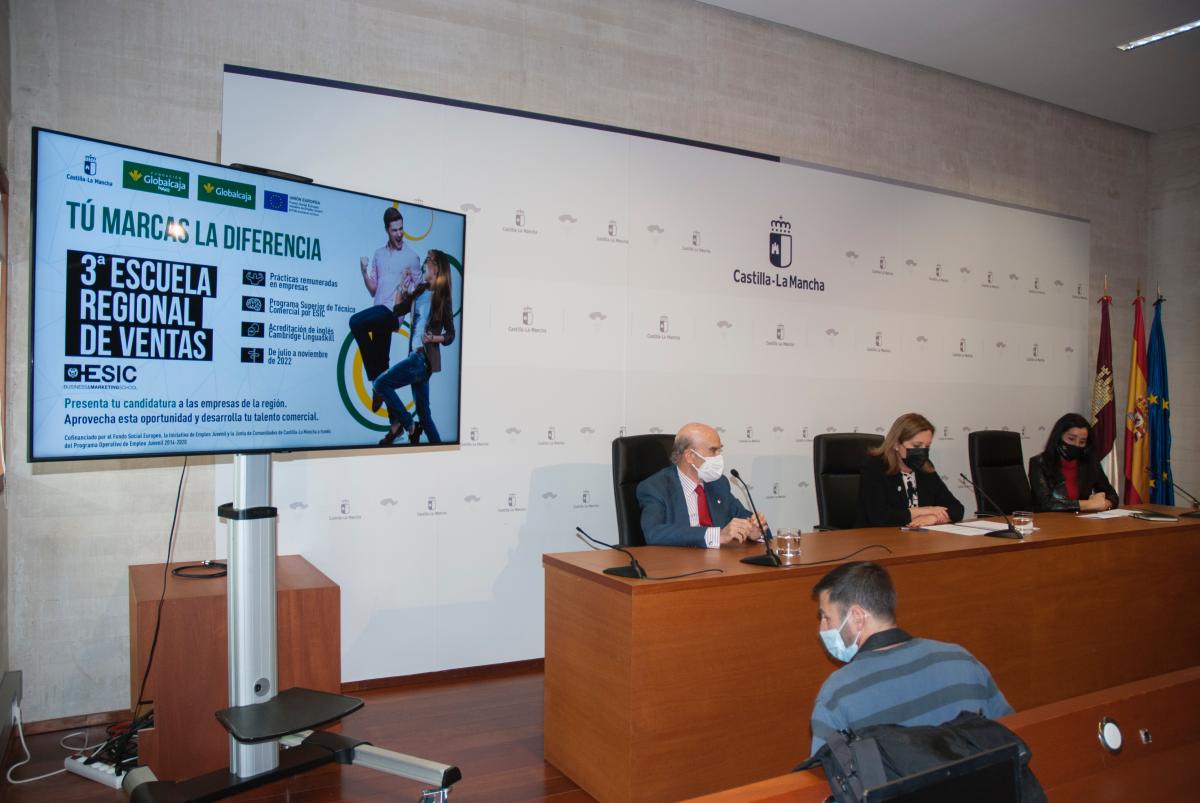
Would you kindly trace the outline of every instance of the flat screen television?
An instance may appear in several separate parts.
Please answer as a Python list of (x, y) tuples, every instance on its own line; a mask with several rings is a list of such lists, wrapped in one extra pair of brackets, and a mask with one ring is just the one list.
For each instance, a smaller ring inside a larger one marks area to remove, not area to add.
[[(428, 337), (447, 340), (447, 316), (456, 336), (437, 347), (437, 368), (417, 389), (427, 391), (428, 410), (417, 407), (411, 383), (397, 387), (397, 419), (423, 411), (424, 443), (435, 430), (440, 443), (459, 443), (466, 216), (456, 212), (203, 162), (43, 129), (33, 129), (29, 443), (30, 461), (375, 447), (389, 428), (388, 404), (375, 396), (372, 380), (390, 371), (392, 379), (413, 379), (411, 351)], [(395, 316), (392, 306), (402, 293), (415, 300), (417, 336), (410, 339), (414, 313)]]

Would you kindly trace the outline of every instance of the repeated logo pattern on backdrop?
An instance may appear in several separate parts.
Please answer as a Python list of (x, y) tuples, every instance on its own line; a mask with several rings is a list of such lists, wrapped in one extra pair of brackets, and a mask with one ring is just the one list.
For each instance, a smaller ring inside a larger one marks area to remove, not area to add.
[[(276, 460), (274, 492), (280, 511), (280, 550), (303, 553), (343, 586), (343, 672), (348, 681), (515, 660), (542, 655), (542, 553), (586, 548), (571, 534), (577, 524), (597, 538), (616, 540), (609, 458), (612, 438), (625, 433), (670, 432), (692, 418), (715, 424), (726, 446), (726, 463), (750, 480), (758, 506), (774, 524), (811, 530), (817, 519), (812, 476), (812, 438), (825, 431), (883, 432), (899, 413), (919, 409), (938, 426), (932, 453), (939, 472), (971, 510), (974, 498), (955, 478), (967, 468), (967, 432), (987, 428), (1019, 431), (1027, 459), (1042, 447), (1048, 425), (1066, 410), (1082, 410), (1087, 383), (1088, 227), (1085, 223), (779, 162), (613, 132), (360, 91), (227, 72), (223, 145), (226, 158), (311, 173), (319, 181), (467, 212), (470, 275), (464, 277), (462, 447), (453, 450)], [(327, 119), (371, 120), (373, 125), (327, 128)], [(403, 132), (386, 145), (371, 139), (376, 130)]]

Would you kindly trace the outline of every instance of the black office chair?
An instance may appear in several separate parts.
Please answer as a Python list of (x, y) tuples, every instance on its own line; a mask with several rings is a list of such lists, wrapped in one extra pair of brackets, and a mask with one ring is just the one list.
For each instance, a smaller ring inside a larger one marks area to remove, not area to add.
[(828, 433), (815, 436), (813, 445), (814, 477), (819, 519), (818, 530), (834, 530), (854, 527), (857, 517), (859, 497), (860, 470), (868, 455), (868, 449), (881, 445), (883, 437), (877, 434), (855, 433)]
[(640, 506), (636, 498), (636, 487), (643, 480), (670, 464), (669, 458), (675, 436), (668, 434), (644, 434), (615, 438), (612, 443), (612, 463), (616, 512), (619, 543), (624, 546), (640, 546), (646, 544), (640, 523)]
[(977, 486), (975, 490), (976, 508), (979, 513), (994, 514), (999, 512), (987, 501), (980, 489), (993, 499), (1001, 508), (1003, 513), (1008, 514), (1015, 510), (1029, 510), (1032, 502), (1030, 486), (1024, 461), (1020, 434), (1012, 431), (984, 430), (969, 433), (968, 440), (969, 461), (972, 480)]

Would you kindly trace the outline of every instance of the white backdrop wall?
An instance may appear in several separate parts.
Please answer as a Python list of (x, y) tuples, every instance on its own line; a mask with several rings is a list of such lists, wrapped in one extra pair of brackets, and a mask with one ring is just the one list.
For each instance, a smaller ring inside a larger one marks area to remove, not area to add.
[[(1027, 455), (1038, 451), (1054, 417), (1082, 407), (1091, 357), (1087, 346), (1089, 227), (1083, 222), (829, 171), (640, 136), (349, 88), (235, 72), (226, 73), (222, 158), (313, 176), (316, 181), (468, 212), (465, 300), (460, 342), (464, 362), (462, 448), (437, 451), (287, 459), (276, 464), (274, 498), (281, 511), (280, 550), (304, 554), (343, 586), (343, 678), (357, 680), (535, 657), (542, 655), (541, 553), (582, 548), (571, 535), (576, 525), (615, 541), (609, 450), (619, 432), (673, 431), (685, 420), (709, 421), (721, 430), (729, 465), (742, 469), (770, 521), (810, 529), (816, 520), (811, 457), (812, 437), (823, 431), (883, 431), (901, 411), (922, 410), (939, 426), (933, 460), (967, 506), (974, 502), (956, 475), (967, 470), (966, 432), (1001, 427), (1022, 432)], [(768, 252), (774, 231), (791, 257), (774, 266)], [(223, 501), (230, 471), (218, 468), (215, 501)], [(357, 265), (346, 265), (345, 281), (358, 281)]]

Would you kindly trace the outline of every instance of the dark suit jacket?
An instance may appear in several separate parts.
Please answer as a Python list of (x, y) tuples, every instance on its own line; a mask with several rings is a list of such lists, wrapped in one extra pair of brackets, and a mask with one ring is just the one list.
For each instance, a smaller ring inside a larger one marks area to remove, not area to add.
[[(432, 335), (442, 335), (446, 338), (443, 344), (433, 343), (425, 344), (413, 343), (413, 350), (424, 350), (431, 374), (441, 371), (440, 352), (440, 345), (448, 346), (453, 343), (456, 333), (452, 314), (441, 316), (431, 307), (430, 318), (425, 329)], [(432, 292), (427, 284), (421, 283), (416, 287), (411, 295), (403, 293), (399, 302), (392, 308), (398, 327), (403, 317), (409, 313), (416, 298), (423, 292)]]
[[(657, 472), (637, 485), (636, 494), (641, 510), (641, 524), (647, 545), (656, 545), (705, 547), (705, 527), (691, 527), (677, 467), (671, 465)], [(723, 476), (713, 482), (703, 484), (713, 526), (723, 527), (735, 518), (749, 518), (751, 514), (732, 493), (729, 480)]]
[[(882, 457), (868, 457), (860, 471), (859, 508), (856, 523), (857, 527), (906, 526), (912, 520), (901, 474), (885, 475), (886, 463)], [(936, 472), (916, 471), (916, 478), (919, 506), (942, 506), (946, 508), (953, 522), (961, 521), (965, 508), (949, 490)]]
[[(1060, 471), (1052, 471), (1044, 465), (1043, 455), (1036, 455), (1030, 459), (1029, 471), (1034, 511), (1068, 511), (1079, 512), (1079, 499), (1069, 499), (1065, 480)], [(1079, 465), (1077, 479), (1080, 498), (1085, 499), (1095, 492), (1103, 492), (1115, 508), (1119, 505), (1118, 495), (1100, 467), (1096, 464), (1084, 462)]]

